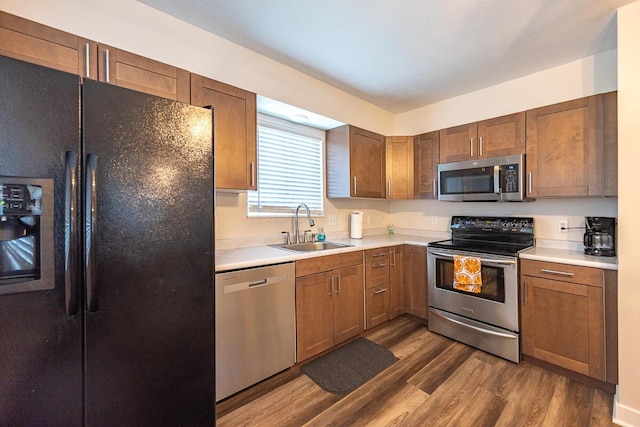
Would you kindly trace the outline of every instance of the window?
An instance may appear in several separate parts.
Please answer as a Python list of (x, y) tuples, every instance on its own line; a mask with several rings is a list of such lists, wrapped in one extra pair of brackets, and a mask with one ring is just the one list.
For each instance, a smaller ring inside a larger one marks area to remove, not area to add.
[(300, 203), (306, 203), (313, 215), (323, 215), (323, 182), (324, 158), (323, 151), (325, 136), (324, 131), (290, 122), (266, 115), (258, 114), (258, 172), (257, 191), (248, 191), (248, 216), (290, 216)]

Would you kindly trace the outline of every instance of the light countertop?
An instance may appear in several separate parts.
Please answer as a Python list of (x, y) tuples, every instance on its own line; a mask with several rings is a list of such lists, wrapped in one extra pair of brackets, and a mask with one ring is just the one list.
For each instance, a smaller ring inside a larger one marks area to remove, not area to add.
[(404, 244), (421, 245), (425, 246), (430, 242), (443, 240), (443, 237), (402, 235), (384, 235), (366, 236), (362, 239), (330, 239), (331, 242), (352, 245), (347, 247), (320, 251), (302, 252), (295, 252), (268, 246), (261, 246), (220, 250), (216, 250), (216, 272), (221, 272), (245, 268), (261, 266), (317, 257), (350, 252)]
[[(440, 236), (418, 236), (398, 234), (394, 235), (382, 235), (366, 236), (362, 239), (330, 239), (331, 242), (352, 245), (345, 247), (321, 251), (295, 252), (264, 245), (260, 246), (232, 249), (216, 250), (216, 272), (221, 272), (239, 269), (269, 265), (323, 256), (404, 244), (421, 245), (426, 246), (431, 242), (444, 239)], [(581, 251), (570, 249), (562, 249), (537, 246), (520, 253), (521, 259), (527, 259), (577, 265), (612, 270), (617, 270), (617, 257), (603, 257), (586, 255)]]
[(607, 257), (587, 255), (582, 251), (574, 250), (552, 248), (537, 246), (520, 253), (520, 259), (526, 259), (584, 266), (612, 270), (618, 270), (617, 257)]

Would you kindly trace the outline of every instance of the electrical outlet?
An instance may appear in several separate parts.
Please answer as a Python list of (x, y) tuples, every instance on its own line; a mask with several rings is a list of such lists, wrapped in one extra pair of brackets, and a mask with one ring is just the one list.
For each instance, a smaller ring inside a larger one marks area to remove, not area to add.
[(563, 233), (569, 232), (568, 231), (568, 221), (564, 220), (562, 220), (558, 222), (558, 232)]
[(437, 216), (431, 216), (431, 224), (437, 224)]
[(367, 215), (367, 224), (371, 224), (372, 222), (372, 217), (371, 215)]
[(337, 219), (336, 215), (329, 215), (328, 218), (328, 225), (336, 225), (337, 221)]

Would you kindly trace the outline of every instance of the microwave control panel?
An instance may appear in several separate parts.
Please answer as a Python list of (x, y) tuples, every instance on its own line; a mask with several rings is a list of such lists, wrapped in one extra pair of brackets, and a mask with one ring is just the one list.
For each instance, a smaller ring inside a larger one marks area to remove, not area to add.
[(504, 165), (502, 169), (502, 192), (507, 193), (519, 192), (519, 164), (510, 164), (508, 165)]

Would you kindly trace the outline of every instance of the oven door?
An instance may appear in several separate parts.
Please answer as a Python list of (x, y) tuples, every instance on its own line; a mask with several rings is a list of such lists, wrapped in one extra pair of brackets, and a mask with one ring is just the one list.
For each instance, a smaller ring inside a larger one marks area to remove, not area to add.
[[(503, 256), (465, 252), (460, 251), (429, 248), (427, 257), (428, 265), (428, 298), (429, 306), (515, 332), (519, 331), (518, 310), (518, 266), (516, 257)], [(481, 262), (482, 282), (481, 293), (477, 294), (457, 290), (453, 288), (454, 265), (453, 254), (479, 257)]]

